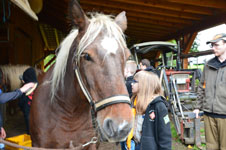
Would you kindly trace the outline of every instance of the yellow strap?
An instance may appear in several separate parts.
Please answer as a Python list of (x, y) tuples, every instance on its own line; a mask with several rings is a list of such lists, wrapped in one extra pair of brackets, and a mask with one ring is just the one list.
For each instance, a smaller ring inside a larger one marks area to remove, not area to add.
[[(131, 148), (131, 140), (133, 137), (133, 132), (134, 130), (133, 127), (129, 134), (127, 138), (127, 141), (126, 142), (128, 150), (132, 149)], [(134, 116), (133, 115), (135, 121), (136, 109), (134, 108), (132, 108), (132, 112)], [(137, 103), (137, 96), (134, 101), (133, 107), (134, 106), (135, 107)]]

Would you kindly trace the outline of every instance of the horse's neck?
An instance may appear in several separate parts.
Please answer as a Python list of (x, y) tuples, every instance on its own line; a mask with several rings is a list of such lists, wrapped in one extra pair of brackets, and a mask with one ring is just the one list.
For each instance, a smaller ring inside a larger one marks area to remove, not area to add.
[(90, 106), (89, 105), (89, 104), (81, 90), (81, 89), (78, 85), (77, 80), (74, 73), (74, 70), (67, 70), (65, 75), (64, 82), (64, 87), (63, 91), (58, 94), (60, 95), (58, 99), (57, 98), (58, 103), (62, 106), (63, 104), (65, 108), (74, 113), (79, 112), (76, 110), (84, 109), (84, 111), (88, 112)]

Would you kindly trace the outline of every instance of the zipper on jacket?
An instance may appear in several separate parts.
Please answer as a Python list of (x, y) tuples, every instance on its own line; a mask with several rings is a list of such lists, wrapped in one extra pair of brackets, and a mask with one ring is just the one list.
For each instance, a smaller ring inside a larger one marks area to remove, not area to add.
[(219, 77), (218, 76), (219, 68), (217, 71), (217, 75), (214, 86), (214, 99), (212, 105), (212, 114), (213, 112), (213, 108), (214, 102), (216, 98), (216, 86), (217, 80)]

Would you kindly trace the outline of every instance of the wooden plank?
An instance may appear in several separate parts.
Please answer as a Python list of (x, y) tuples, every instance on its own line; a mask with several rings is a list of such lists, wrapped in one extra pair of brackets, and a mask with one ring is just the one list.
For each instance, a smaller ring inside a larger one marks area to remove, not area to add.
[(183, 4), (190, 5), (199, 6), (211, 8), (215, 8), (226, 9), (226, 1), (224, 0), (168, 0), (166, 1), (171, 2), (179, 4)]
[(181, 57), (182, 58), (196, 57), (208, 55), (213, 54), (213, 50), (204, 50), (206, 51), (195, 52), (186, 54), (182, 54)]
[(170, 33), (169, 29), (168, 31), (161, 30), (150, 28), (144, 28), (133, 26), (130, 27), (129, 27), (126, 29), (130, 31), (133, 30), (131, 31), (135, 30), (136, 31), (150, 33), (148, 32), (160, 34), (165, 34)]
[(50, 48), (49, 47), (48, 41), (45, 34), (43, 27), (41, 25), (39, 26), (40, 28), (41, 34), (45, 44), (45, 49), (46, 47), (49, 51)]
[[(197, 32), (195, 32), (195, 33), (184, 36), (184, 42), (183, 46), (184, 44), (184, 48), (183, 52), (184, 54), (188, 54), (195, 39), (197, 35)], [(188, 68), (188, 58), (185, 58), (183, 61), (183, 68), (186, 69)]]
[(168, 10), (172, 10), (176, 11), (187, 12), (199, 14), (208, 15), (212, 15), (213, 13), (214, 12), (210, 9), (204, 7), (196, 6), (186, 5), (178, 4), (174, 4), (169, 2), (163, 1), (150, 0), (146, 1), (142, 0), (132, 0), (134, 1), (128, 0), (112, 0), (110, 1), (117, 2), (124, 4), (132, 4), (142, 6), (148, 6), (152, 7), (161, 8)]
[[(145, 19), (157, 20), (164, 21), (170, 23), (178, 23), (186, 25), (192, 24), (193, 23), (192, 21), (194, 20), (188, 19), (179, 18), (175, 17), (172, 17), (161, 15), (152, 14), (144, 12), (140, 13), (135, 12), (135, 11), (128, 10), (127, 9), (126, 14), (133, 17), (138, 17), (142, 19), (142, 18)], [(105, 6), (104, 7), (98, 6), (87, 4), (85, 8), (83, 9), (95, 9), (97, 11), (102, 11), (108, 13), (116, 12), (120, 12), (123, 10), (119, 8), (113, 8)]]
[(84, 8), (88, 5), (94, 5), (95, 7), (99, 6), (100, 7), (104, 7), (112, 9), (120, 9), (126, 11), (132, 11), (140, 13), (146, 13), (154, 15), (161, 15), (165, 16), (181, 18), (181, 19), (185, 19), (200, 20), (203, 16), (204, 15), (199, 15), (185, 12), (170, 10), (163, 9), (161, 8), (157, 8), (153, 6), (142, 6), (130, 4), (121, 4), (110, 1), (95, 0), (95, 1), (86, 0), (82, 0), (81, 3), (82, 7)]
[(216, 15), (205, 18), (202, 22), (198, 22), (181, 30), (179, 30), (176, 32), (164, 37), (162, 40), (169, 40), (171, 39), (180, 37), (189, 33), (198, 32), (205, 29), (215, 26), (219, 25), (226, 22), (226, 12), (225, 12), (221, 14), (216, 14)]
[(143, 28), (149, 28), (159, 30), (168, 31), (172, 31), (170, 32), (175, 31), (178, 29), (174, 28), (168, 28), (163, 26), (159, 26), (154, 24), (150, 24), (142, 23), (142, 24), (135, 22), (128, 22), (128, 29), (131, 25), (132, 27)]

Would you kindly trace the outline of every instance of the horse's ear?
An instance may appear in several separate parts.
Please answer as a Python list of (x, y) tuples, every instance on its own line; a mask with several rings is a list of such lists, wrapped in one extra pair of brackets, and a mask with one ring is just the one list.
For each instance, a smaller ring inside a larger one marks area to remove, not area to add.
[(84, 31), (87, 27), (89, 23), (88, 19), (84, 12), (80, 6), (77, 0), (72, 0), (71, 2), (69, 11), (71, 15), (72, 23), (76, 25), (78, 27), (79, 31), (79, 32)]
[(127, 21), (126, 12), (124, 11), (122, 12), (116, 16), (115, 21), (120, 27), (121, 28), (123, 32), (127, 29)]

